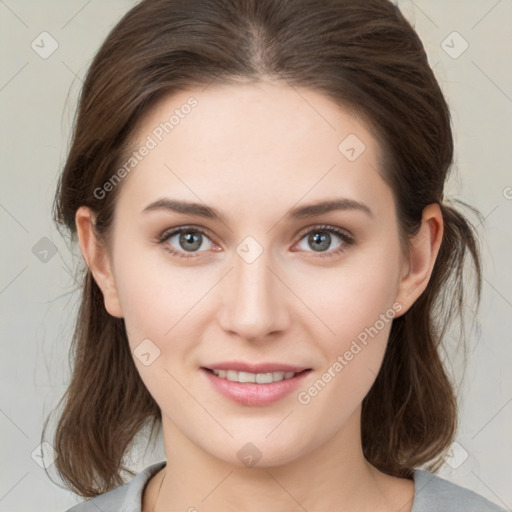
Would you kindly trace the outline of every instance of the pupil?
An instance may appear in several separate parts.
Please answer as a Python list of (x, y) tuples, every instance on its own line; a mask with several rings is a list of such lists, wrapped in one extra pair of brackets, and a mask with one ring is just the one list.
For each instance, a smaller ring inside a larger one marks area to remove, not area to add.
[[(193, 232), (186, 232), (181, 235), (180, 239), (180, 243), (184, 242), (188, 244), (193, 244), (194, 246), (193, 247), (189, 247), (189, 249), (198, 249), (201, 245), (200, 236), (202, 235), (198, 234), (194, 234)], [(195, 240), (195, 245), (194, 242), (194, 238)]]
[(330, 239), (330, 235), (324, 233), (319, 235), (318, 233), (313, 234), (315, 235), (310, 236), (310, 241), (314, 247), (322, 249), (326, 249), (329, 247)]

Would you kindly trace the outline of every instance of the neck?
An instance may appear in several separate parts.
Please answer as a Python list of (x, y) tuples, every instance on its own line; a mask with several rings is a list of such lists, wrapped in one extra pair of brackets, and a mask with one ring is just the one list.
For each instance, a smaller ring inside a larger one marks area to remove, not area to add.
[(366, 461), (363, 455), (360, 437), (360, 408), (329, 441), (286, 463), (271, 466), (263, 464), (264, 457), (254, 466), (249, 467), (224, 461), (203, 450), (182, 434), (179, 430), (167, 417), (163, 416), (162, 422), (167, 463), (163, 473), (153, 487), (160, 487), (155, 494), (155, 512), (163, 510), (202, 510), (210, 512), (230, 511), (259, 512), (263, 509), (274, 512), (289, 512), (290, 508), (306, 510), (362, 510), (383, 511), (394, 510), (409, 511), (414, 492), (413, 482), (388, 476), (378, 471)]

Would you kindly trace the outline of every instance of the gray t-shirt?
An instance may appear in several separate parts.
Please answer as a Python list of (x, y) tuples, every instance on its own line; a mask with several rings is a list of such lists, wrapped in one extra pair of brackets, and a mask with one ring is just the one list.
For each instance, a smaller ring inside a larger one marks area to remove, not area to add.
[[(415, 493), (412, 512), (506, 512), (506, 511), (478, 494), (425, 471), (414, 469)], [(141, 512), (142, 498), (144, 487), (152, 477), (166, 465), (166, 461), (161, 461), (147, 467), (137, 475), (129, 482), (101, 495), (74, 506), (65, 512)]]

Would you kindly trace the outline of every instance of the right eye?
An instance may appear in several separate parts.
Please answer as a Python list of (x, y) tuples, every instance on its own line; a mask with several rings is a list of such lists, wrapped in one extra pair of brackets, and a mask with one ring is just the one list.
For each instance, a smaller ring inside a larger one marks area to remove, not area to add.
[(158, 242), (163, 245), (164, 249), (174, 255), (185, 258), (194, 257), (194, 253), (201, 252), (205, 252), (200, 250), (204, 245), (205, 240), (209, 240), (205, 231), (200, 228), (191, 226), (184, 226), (167, 230), (160, 235), (158, 239)]

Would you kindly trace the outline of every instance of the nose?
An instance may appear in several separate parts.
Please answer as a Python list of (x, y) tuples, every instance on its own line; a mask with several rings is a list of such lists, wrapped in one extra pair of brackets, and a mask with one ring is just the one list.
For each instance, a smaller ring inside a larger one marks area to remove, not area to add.
[(233, 263), (234, 267), (224, 281), (221, 292), (223, 297), (219, 320), (221, 326), (226, 332), (252, 342), (267, 339), (271, 335), (276, 336), (287, 329), (290, 319), (290, 313), (288, 307), (291, 294), (279, 277), (279, 272), (270, 257), (270, 251), (264, 250), (258, 258), (251, 262), (245, 259), (238, 254), (234, 254)]

